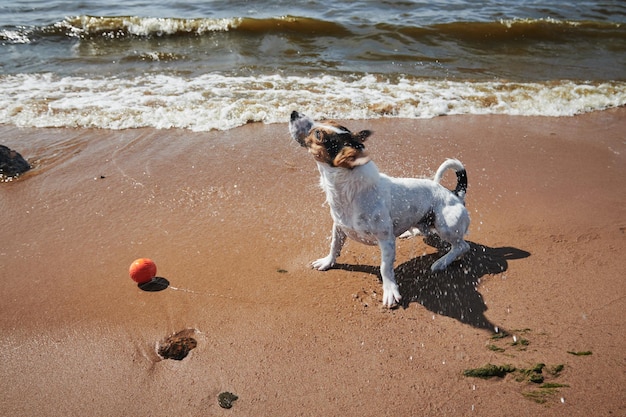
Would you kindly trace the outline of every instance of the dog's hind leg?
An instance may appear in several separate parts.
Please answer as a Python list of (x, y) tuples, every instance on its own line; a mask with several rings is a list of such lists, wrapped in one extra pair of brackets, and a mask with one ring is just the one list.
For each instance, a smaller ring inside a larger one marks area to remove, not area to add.
[(383, 284), (383, 305), (387, 307), (391, 307), (400, 302), (401, 298), (398, 286), (395, 279), (394, 270), (395, 254), (396, 252), (395, 239), (379, 241), (379, 246), (381, 253), (381, 273)]
[(470, 249), (469, 245), (464, 239), (460, 239), (455, 242), (451, 242), (451, 249), (442, 257), (435, 262), (431, 267), (431, 271), (440, 271), (444, 269)]
[(442, 257), (435, 262), (431, 267), (431, 271), (437, 271), (445, 269), (451, 263), (467, 252), (470, 248), (469, 244), (463, 239), (469, 226), (469, 216), (464, 206), (460, 202), (459, 204), (446, 207), (442, 212), (442, 215), (435, 220), (435, 227), (440, 238), (451, 245), (450, 250)]
[(330, 269), (336, 263), (336, 258), (340, 255), (341, 251), (346, 239), (346, 234), (334, 223), (333, 230), (331, 240), (331, 246), (329, 254), (326, 257), (318, 259), (312, 262), (311, 265), (313, 268), (318, 270), (323, 271)]

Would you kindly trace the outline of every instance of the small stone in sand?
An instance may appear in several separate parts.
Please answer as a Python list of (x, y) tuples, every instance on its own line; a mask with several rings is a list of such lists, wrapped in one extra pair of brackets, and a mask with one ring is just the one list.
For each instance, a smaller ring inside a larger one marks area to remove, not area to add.
[(30, 164), (17, 152), (3, 145), (0, 145), (0, 178), (11, 178), (16, 177), (27, 171), (31, 168)]
[(197, 340), (190, 336), (196, 332), (192, 329), (186, 329), (175, 334), (167, 338), (158, 345), (158, 355), (165, 359), (181, 360), (185, 358), (189, 353), (193, 349), (197, 346)]
[(218, 399), (218, 403), (221, 407), (225, 409), (229, 409), (233, 407), (233, 402), (237, 400), (238, 396), (232, 393), (228, 392), (223, 392), (219, 394)]

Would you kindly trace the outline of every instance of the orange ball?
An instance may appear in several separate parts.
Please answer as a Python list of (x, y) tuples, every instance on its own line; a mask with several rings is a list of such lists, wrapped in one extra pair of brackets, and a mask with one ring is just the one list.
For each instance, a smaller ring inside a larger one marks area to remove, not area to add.
[(130, 265), (129, 272), (130, 278), (134, 281), (140, 284), (146, 283), (152, 280), (156, 276), (157, 268), (155, 263), (151, 259), (145, 258), (141, 258), (136, 260)]

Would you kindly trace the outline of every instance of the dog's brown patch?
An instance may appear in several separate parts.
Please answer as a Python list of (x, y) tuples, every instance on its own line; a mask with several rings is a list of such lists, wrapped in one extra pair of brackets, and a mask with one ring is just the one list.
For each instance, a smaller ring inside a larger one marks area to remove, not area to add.
[(341, 167), (351, 169), (357, 166), (363, 165), (371, 160), (363, 150), (358, 150), (348, 146), (343, 148), (342, 148), (338, 155), (337, 155), (333, 161), (333, 165), (337, 167)]
[(357, 166), (365, 164), (370, 160), (365, 151), (363, 143), (371, 134), (371, 131), (365, 130), (355, 133), (333, 121), (321, 126), (317, 126), (312, 129), (304, 140), (304, 144), (317, 161), (336, 167), (341, 167), (351, 169)]

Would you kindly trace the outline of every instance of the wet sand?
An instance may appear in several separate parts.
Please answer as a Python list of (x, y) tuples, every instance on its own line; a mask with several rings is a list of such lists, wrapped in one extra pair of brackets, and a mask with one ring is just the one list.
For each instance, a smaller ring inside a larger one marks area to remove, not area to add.
[[(483, 415), (624, 415), (626, 300), (624, 256), (626, 245), (626, 108), (567, 118), (540, 118), (497, 116), (459, 116), (420, 120), (345, 121), (348, 128), (374, 130), (367, 147), (382, 172), (399, 176), (431, 176), (445, 157), (457, 157), (468, 167), (471, 253), (441, 274), (427, 272), (438, 252), (419, 238), (399, 242), (396, 269), (405, 305), (393, 310), (382, 309), (377, 249), (349, 242), (336, 269), (324, 273), (308, 269), (307, 263), (326, 253), (331, 222), (312, 159), (289, 138), (286, 125), (249, 125), (226, 132), (195, 133), (177, 130), (21, 129), (0, 125), (0, 142), (21, 152), (36, 168), (17, 181), (0, 185), (0, 285), (0, 410), (3, 415), (146, 415), (157, 416), (184, 415)], [(150, 256), (170, 286), (160, 291), (144, 291), (130, 280), (127, 271), (133, 259)], [(464, 376), (463, 371), (490, 363), (526, 369), (543, 362), (543, 381), (567, 386), (542, 388), (521, 371), (486, 380)], [(185, 329), (198, 345), (182, 360), (161, 359), (156, 353), (160, 340)], [(219, 407), (217, 395), (228, 390), (239, 397), (229, 411)]]

